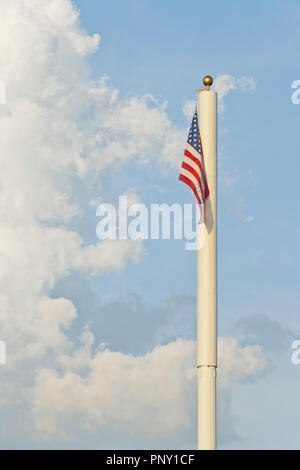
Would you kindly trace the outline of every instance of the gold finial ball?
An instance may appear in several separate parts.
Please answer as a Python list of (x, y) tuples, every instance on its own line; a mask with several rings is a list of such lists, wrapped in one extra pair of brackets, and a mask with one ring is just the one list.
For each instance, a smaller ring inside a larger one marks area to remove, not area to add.
[(203, 80), (203, 84), (206, 86), (210, 87), (213, 83), (213, 78), (210, 76), (208, 75), (204, 77)]

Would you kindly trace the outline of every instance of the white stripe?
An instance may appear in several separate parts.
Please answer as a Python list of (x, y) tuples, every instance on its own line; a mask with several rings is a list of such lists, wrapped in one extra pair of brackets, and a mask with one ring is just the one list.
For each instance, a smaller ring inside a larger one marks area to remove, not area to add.
[(203, 158), (202, 153), (197, 152), (197, 150), (189, 144), (187, 142), (186, 147), (186, 149), (194, 156), (199, 160), (202, 166), (203, 166)]
[(203, 198), (201, 190), (199, 184), (194, 175), (187, 170), (183, 168), (181, 168), (181, 174), (188, 178), (194, 185), (199, 196), (201, 202), (203, 203)]
[(193, 168), (197, 173), (199, 175), (201, 183), (201, 187), (204, 187), (203, 174), (198, 165), (192, 160), (188, 157), (189, 156), (184, 155), (183, 161)]

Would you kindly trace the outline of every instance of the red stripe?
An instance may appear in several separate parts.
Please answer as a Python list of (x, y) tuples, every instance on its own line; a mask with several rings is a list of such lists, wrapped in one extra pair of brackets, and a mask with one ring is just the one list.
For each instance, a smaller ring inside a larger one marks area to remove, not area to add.
[[(207, 182), (206, 175), (204, 167), (204, 162), (203, 147), (201, 138), (200, 136), (201, 156), (201, 160), (193, 155), (187, 148), (185, 148), (184, 155), (193, 161), (197, 165), (199, 169), (199, 173), (191, 166), (187, 162), (183, 161), (182, 164), (182, 168), (192, 174), (196, 179), (199, 185), (200, 190), (203, 202), (207, 199), (210, 193)], [(196, 188), (194, 184), (186, 175), (180, 174), (179, 179), (185, 183), (191, 188), (194, 193), (199, 205), (201, 205), (201, 200)], [(204, 188), (202, 186), (200, 176), (200, 171), (203, 180)], [(204, 192), (204, 197), (202, 196)]]
[[(186, 149), (185, 150), (184, 155), (191, 159), (192, 160), (198, 165), (201, 172), (202, 172), (202, 176), (204, 180), (205, 184), (205, 198), (206, 200), (210, 193), (209, 191), (208, 184), (207, 186), (206, 174), (203, 172), (202, 167), (200, 160), (196, 158), (193, 154)], [(201, 147), (203, 160), (204, 162), (203, 150), (201, 138), (200, 137), (200, 141)]]
[(200, 160), (195, 157), (186, 149), (184, 153), (184, 155), (191, 159), (192, 160), (196, 163), (200, 170), (202, 175), (202, 179), (204, 180), (206, 185), (207, 185), (205, 172), (203, 171), (202, 166)]
[(188, 171), (192, 174), (194, 175), (197, 180), (199, 184), (203, 200), (204, 198), (204, 197), (202, 185), (199, 173), (192, 167), (185, 162), (183, 160), (182, 164), (182, 168), (186, 169)]
[(198, 201), (199, 205), (201, 205), (201, 201), (198, 194), (196, 189), (194, 183), (190, 180), (184, 175), (180, 174), (179, 176), (179, 180), (180, 180), (187, 184), (193, 191)]
[(185, 150), (184, 155), (188, 157), (196, 163), (199, 167), (202, 172), (202, 168), (200, 160), (197, 158), (190, 152), (186, 149)]

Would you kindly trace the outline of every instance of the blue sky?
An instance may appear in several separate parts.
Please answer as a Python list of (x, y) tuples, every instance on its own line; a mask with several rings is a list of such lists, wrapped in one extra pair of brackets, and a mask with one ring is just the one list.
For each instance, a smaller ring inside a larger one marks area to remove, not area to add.
[[(115, 203), (120, 195), (133, 191), (143, 203), (193, 203), (193, 193), (178, 180), (178, 156), (184, 151), (185, 137), (178, 146), (178, 136), (186, 134), (190, 120), (183, 112), (184, 104), (194, 99), (194, 89), (201, 87), (204, 74), (220, 77), (224, 108), (218, 116), (219, 181), (218, 190), (218, 335), (223, 339), (219, 401), (226, 404), (218, 410), (218, 448), (299, 448), (298, 427), (300, 412), (298, 404), (300, 367), (291, 363), (291, 341), (300, 338), (299, 313), (299, 190), (298, 131), (300, 107), (291, 102), (292, 82), (300, 78), (298, 63), (300, 7), (297, 1), (207, 2), (190, 0), (186, 2), (79, 0), (75, 2), (49, 0), (47, 9), (39, 0), (34, 12), (26, 0), (13, 0), (9, 17), (7, 35), (13, 54), (0, 62), (0, 69), (7, 88), (7, 104), (0, 115), (3, 130), (0, 134), (8, 161), (17, 161), (10, 172), (4, 167), (8, 189), (3, 201), (18, 201), (5, 212), (3, 259), (8, 278), (3, 273), (3, 337), (14, 360), (8, 360), (2, 383), (22, 385), (26, 393), (11, 398), (4, 407), (3, 420), (11, 423), (8, 430), (0, 432), (3, 448), (96, 448), (196, 448), (196, 383), (183, 382), (187, 367), (193, 367), (192, 350), (196, 332), (196, 253), (184, 250), (184, 240), (145, 240), (142, 251), (134, 244), (116, 251), (116, 265), (105, 257), (111, 245), (99, 245), (96, 235), (96, 206), (101, 202)], [(153, 108), (160, 123), (169, 122), (164, 130), (153, 132), (145, 144), (137, 122), (131, 132), (117, 114), (127, 116), (130, 102), (141, 119), (150, 119)], [(132, 373), (145, 378), (126, 381), (128, 405), (108, 400), (105, 390), (114, 385), (113, 372), (124, 363)], [(179, 418), (169, 423), (161, 410), (156, 414), (153, 433), (146, 418), (164, 403), (175, 376), (179, 394), (169, 399)], [(157, 391), (139, 403), (148, 383), (135, 358), (152, 372)], [(168, 129), (172, 129), (174, 157), (160, 158), (159, 143), (168, 138)], [(162, 382), (169, 355), (171, 365), (182, 356), (182, 368), (174, 369), (169, 384)], [(119, 145), (122, 155), (111, 162), (110, 144)], [(27, 358), (28, 378), (23, 379), (20, 354)], [(256, 84), (253, 89), (240, 85), (242, 76)], [(226, 75), (236, 88), (223, 92)], [(21, 325), (20, 304), (24, 309), (28, 330)], [(69, 390), (71, 404), (62, 404), (64, 391)], [(8, 323), (5, 309), (17, 317), (15, 323)], [(96, 399), (91, 391), (97, 383), (102, 396)], [(12, 288), (10, 282), (12, 272), (21, 273)], [(24, 46), (18, 34), (21, 22), (24, 26)], [(156, 355), (162, 354), (162, 369), (156, 367)], [(192, 402), (182, 414), (178, 411), (184, 402)], [(119, 421), (111, 410), (118, 404)], [(80, 11), (79, 21), (74, 17), (75, 5)], [(126, 415), (127, 406), (138, 425)], [(20, 194), (11, 193), (11, 187), (20, 187)], [(102, 76), (108, 76), (107, 82), (98, 84)], [(15, 79), (16, 73), (25, 78), (20, 82)], [(10, 139), (21, 127), (22, 134)], [(101, 34), (99, 48), (95, 34)], [(126, 153), (132, 142), (137, 146)], [(76, 397), (84, 397), (80, 406)], [(23, 249), (17, 242), (22, 237)], [(18, 402), (19, 415), (14, 411)]]
[[(299, 19), (300, 11), (298, 2), (277, 2), (271, 1), (244, 3), (235, 1), (225, 2), (178, 2), (137, 1), (120, 2), (78, 1), (83, 21), (89, 32), (101, 31), (102, 40), (101, 45), (93, 60), (94, 74), (107, 73), (122, 93), (150, 93), (160, 99), (167, 100), (168, 113), (177, 125), (186, 125), (181, 114), (182, 102), (192, 98), (194, 88), (201, 87), (201, 79), (207, 73), (213, 75), (229, 73), (235, 76), (250, 75), (257, 80), (256, 94), (236, 93), (228, 96), (224, 116), (219, 119), (219, 129), (226, 129), (225, 135), (218, 138), (224, 167), (229, 171), (237, 168), (239, 179), (231, 194), (224, 194), (227, 189), (219, 189), (219, 335), (236, 334), (236, 324), (242, 319), (263, 315), (289, 329), (292, 339), (300, 334), (298, 321), (299, 303), (299, 274), (298, 267), (299, 251), (298, 168), (298, 140), (299, 108), (291, 102), (291, 84), (298, 76)], [(242, 385), (234, 394), (233, 407), (247, 437), (240, 447), (300, 447), (294, 436), (297, 412), (297, 390), (294, 395), (291, 390), (299, 389), (299, 370), (290, 363), (290, 338), (286, 339), (282, 352), (275, 347), (270, 356), (275, 368), (257, 384)], [(142, 267), (131, 267), (122, 274), (122, 297), (132, 292), (139, 293), (149, 302), (160, 304), (164, 298), (179, 292), (195, 295), (195, 268), (194, 253), (183, 252), (181, 242), (148, 242), (149, 256)], [(189, 191), (177, 184), (175, 170), (159, 181), (175, 201), (186, 201), (190, 199)], [(241, 199), (247, 215), (255, 217), (252, 223), (241, 223), (231, 206), (236, 198)], [(275, 419), (285, 394), (291, 410)], [(257, 335), (262, 334), (265, 342), (272, 333), (265, 325), (257, 325)], [(247, 421), (254, 416), (263, 416), (259, 425), (248, 431)], [(274, 397), (267, 412), (272, 416), (265, 417), (266, 395)], [(128, 168), (125, 172), (134, 184), (134, 169)], [(149, 202), (157, 197), (149, 190), (145, 195)], [(162, 269), (164, 273), (157, 283), (157, 271)], [(137, 185), (143, 186), (143, 179), (139, 173)], [(153, 175), (157, 184), (157, 174), (154, 168)], [(117, 293), (119, 279), (114, 283)], [(285, 427), (284, 436), (279, 430)], [(282, 383), (282, 373), (287, 384)]]
[[(289, 399), (291, 410), (276, 420), (276, 415), (284, 395), (290, 396), (290, 385), (281, 383), (281, 373), (292, 387), (298, 387), (298, 368), (290, 364), (289, 339), (300, 334), (298, 323), (299, 299), (298, 292), (299, 280), (298, 261), (299, 257), (298, 162), (298, 142), (299, 108), (291, 103), (291, 84), (298, 76), (299, 19), (300, 11), (298, 2), (277, 2), (271, 1), (244, 3), (232, 1), (226, 3), (189, 1), (186, 5), (182, 2), (132, 1), (122, 2), (78, 1), (82, 20), (89, 32), (100, 31), (102, 38), (100, 47), (93, 60), (94, 75), (106, 73), (123, 94), (137, 94), (150, 93), (159, 99), (166, 100), (169, 115), (178, 126), (186, 125), (181, 110), (184, 101), (192, 98), (194, 88), (201, 86), (201, 78), (207, 73), (214, 75), (228, 73), (235, 76), (250, 75), (258, 81), (255, 95), (236, 91), (227, 97), (225, 114), (219, 119), (219, 147), (223, 166), (219, 179), (219, 335), (236, 334), (236, 324), (244, 318), (266, 315), (270, 321), (278, 321), (282, 327), (291, 330), (282, 351), (275, 347), (269, 360), (274, 361), (274, 369), (256, 384), (242, 385), (234, 395), (233, 406), (248, 438), (240, 446), (299, 447), (293, 436), (293, 423), (297, 414), (297, 401), (295, 396)], [(153, 242), (147, 244), (148, 255), (142, 266), (130, 266), (122, 275), (121, 297), (125, 297), (133, 292), (142, 296), (146, 301), (160, 305), (164, 299), (177, 293), (195, 295), (195, 265), (194, 254), (183, 251), (181, 242)], [(155, 184), (160, 184), (170, 195), (170, 201), (190, 201), (190, 194), (176, 182), (176, 171), (171, 171), (160, 179), (156, 169), (151, 170)], [(137, 185), (149, 203), (158, 197), (150, 190), (142, 191), (148, 168), (144, 175), (139, 172), (135, 183), (135, 169), (127, 167), (123, 171), (132, 184)], [(234, 188), (222, 188), (223, 169), (238, 172), (239, 178)], [(235, 211), (235, 204), (243, 204), (245, 215), (255, 217), (252, 223), (242, 223)], [(263, 421), (252, 433), (248, 432), (247, 421), (253, 415), (262, 415)], [(271, 419), (264, 419), (265, 395), (272, 396)], [(256, 334), (264, 336), (266, 343), (273, 330), (258, 324)], [(118, 296), (119, 278), (112, 281)], [(164, 272), (157, 283), (157, 271)], [(116, 177), (115, 183), (123, 179), (123, 174)], [(284, 422), (285, 435), (280, 434)]]

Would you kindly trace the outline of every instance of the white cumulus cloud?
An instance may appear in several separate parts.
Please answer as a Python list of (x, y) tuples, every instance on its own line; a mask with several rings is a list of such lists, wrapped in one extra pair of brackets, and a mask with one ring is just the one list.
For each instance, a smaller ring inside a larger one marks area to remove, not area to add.
[[(119, 271), (129, 261), (138, 262), (142, 254), (142, 241), (108, 240), (103, 242), (91, 241), (84, 238), (79, 227), (87, 207), (103, 198), (101, 185), (103, 169), (113, 168), (126, 162), (133, 157), (141, 161), (151, 160), (177, 166), (180, 158), (181, 130), (174, 127), (167, 115), (164, 103), (159, 103), (150, 96), (122, 98), (107, 76), (92, 80), (86, 56), (97, 50), (101, 38), (97, 34), (90, 36), (81, 26), (79, 12), (70, 0), (13, 0), (6, 2), (2, 0), (0, 4), (0, 61), (1, 79), (5, 83), (7, 94), (6, 104), (0, 105), (0, 139), (2, 156), (0, 164), (0, 231), (1, 239), (0, 256), (1, 264), (0, 271), (2, 306), (0, 320), (2, 339), (6, 341), (12, 358), (25, 358), (27, 351), (39, 353), (47, 350), (40, 344), (45, 324), (54, 316), (56, 306), (62, 319), (69, 312), (69, 304), (58, 302), (42, 313), (39, 306), (42, 299), (46, 299), (55, 283), (73, 270), (80, 270), (96, 275), (112, 270)], [(64, 332), (58, 325), (56, 332), (59, 338)], [(96, 227), (96, 216), (88, 222)], [(43, 319), (36, 321), (39, 314)]]
[[(93, 341), (91, 335), (86, 332), (86, 340), (81, 348), (69, 356), (63, 355), (57, 359), (65, 368), (60, 374), (56, 369), (40, 369), (36, 376), (34, 386), (31, 391), (32, 411), (37, 431), (46, 438), (56, 434), (67, 438), (71, 428), (70, 423), (80, 429), (85, 429), (101, 435), (109, 431), (117, 438), (126, 433), (137, 438), (142, 432), (145, 442), (184, 435), (190, 431), (196, 412), (196, 369), (195, 364), (196, 346), (194, 341), (179, 339), (163, 346), (158, 346), (144, 356), (134, 356), (113, 351), (107, 348), (101, 349), (93, 355), (90, 348)], [(258, 376), (266, 369), (266, 361), (258, 345), (242, 347), (235, 338), (219, 338), (219, 362), (218, 377), (221, 394), (220, 408), (230, 408), (230, 395), (233, 385)], [(82, 373), (77, 370), (82, 368), (85, 361), (89, 372)], [(230, 426), (232, 422), (227, 422), (225, 427)], [(230, 411), (227, 417), (230, 421)]]
[(224, 111), (225, 107), (224, 99), (230, 91), (239, 89), (253, 93), (255, 92), (257, 83), (253, 77), (243, 76), (237, 78), (229, 74), (224, 74), (216, 77), (214, 81), (214, 88), (218, 95), (218, 111), (221, 115)]

